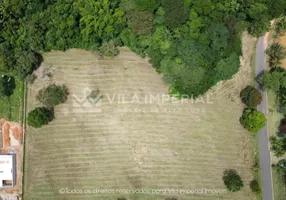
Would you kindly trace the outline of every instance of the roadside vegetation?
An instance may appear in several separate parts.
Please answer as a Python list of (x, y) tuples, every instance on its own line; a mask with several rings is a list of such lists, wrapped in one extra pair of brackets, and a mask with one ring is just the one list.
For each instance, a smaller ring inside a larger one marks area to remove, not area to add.
[(282, 66), (282, 62), (286, 57), (286, 51), (285, 47), (278, 43), (278, 38), (284, 36), (286, 29), (286, 16), (282, 16), (277, 18), (272, 31), (272, 36), (274, 40), (268, 47), (266, 51), (268, 58), (270, 69), (264, 72), (261, 76), (257, 78), (258, 83), (261, 85), (262, 89), (267, 91), (269, 95), (271, 105), (271, 109), (269, 110), (271, 114), (271, 119), (272, 125), (268, 128), (275, 130), (275, 134), (271, 134), (270, 138), (271, 150), (274, 157), (274, 162), (272, 171), (274, 188), (274, 193), (275, 199), (285, 199), (286, 191), (286, 181), (285, 164), (286, 142), (286, 136), (285, 138), (286, 128), (285, 126), (286, 122), (286, 70)]

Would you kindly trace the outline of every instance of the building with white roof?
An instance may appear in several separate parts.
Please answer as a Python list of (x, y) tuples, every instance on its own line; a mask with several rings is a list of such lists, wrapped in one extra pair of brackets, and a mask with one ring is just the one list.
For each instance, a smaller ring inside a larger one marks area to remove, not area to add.
[(4, 154), (6, 155), (0, 154), (0, 188), (3, 187), (12, 187), (16, 185), (16, 155), (14, 154)]

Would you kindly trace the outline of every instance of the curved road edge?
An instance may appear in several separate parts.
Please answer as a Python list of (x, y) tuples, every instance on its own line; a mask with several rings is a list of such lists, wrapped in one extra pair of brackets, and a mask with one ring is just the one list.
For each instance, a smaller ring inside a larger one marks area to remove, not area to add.
[[(268, 121), (266, 125), (262, 130), (259, 131), (259, 142), (260, 160), (260, 164), (262, 179), (262, 200), (274, 200), (273, 189), (272, 171), (271, 162), (270, 148), (268, 130)], [(256, 49), (256, 60), (255, 58), (256, 63), (256, 67), (255, 71), (256, 77), (262, 74), (266, 69), (266, 58), (265, 51), (266, 47), (265, 42), (265, 36), (259, 38)], [(260, 88), (257, 82), (256, 86), (261, 93), (263, 98), (262, 102), (258, 107), (257, 109), (263, 113), (264, 113), (267, 118), (268, 114), (268, 104), (267, 93), (260, 89)]]

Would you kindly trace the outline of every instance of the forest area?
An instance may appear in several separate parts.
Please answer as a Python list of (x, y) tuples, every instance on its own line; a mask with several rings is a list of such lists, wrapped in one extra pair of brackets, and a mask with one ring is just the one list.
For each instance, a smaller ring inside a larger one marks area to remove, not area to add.
[(126, 46), (142, 57), (148, 56), (152, 65), (158, 72), (164, 74), (164, 81), (170, 85), (169, 93), (179, 95), (185, 94), (195, 97), (203, 94), (211, 87), (220, 81), (229, 79), (239, 70), (239, 56), (241, 56), (241, 47), (240, 34), (246, 30), (255, 38), (265, 34), (269, 30), (271, 20), (284, 14), (286, 6), (286, 0), (167, 0), (65, 0), (61, 1), (53, 0), (1, 0), (0, 5), (0, 71), (5, 74), (9, 74), (21, 79), (29, 78), (42, 61), (41, 53), (53, 50), (67, 50), (71, 48), (80, 48), (93, 51), (98, 49), (104, 56), (116, 56), (119, 52), (117, 46)]

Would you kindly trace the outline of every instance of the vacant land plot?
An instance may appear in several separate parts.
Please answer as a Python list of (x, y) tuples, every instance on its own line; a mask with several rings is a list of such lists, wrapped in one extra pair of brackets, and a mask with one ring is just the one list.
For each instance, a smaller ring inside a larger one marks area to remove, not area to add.
[[(187, 199), (214, 200), (218, 199), (235, 200), (256, 199), (249, 188), (249, 183), (253, 177), (251, 169), (253, 162), (250, 133), (244, 130), (238, 121), (242, 111), (242, 106), (238, 97), (239, 91), (251, 81), (251, 67), (250, 59), (242, 59), (243, 67), (233, 80), (222, 83), (215, 87), (198, 102), (186, 101), (182, 103), (175, 103), (167, 99), (168, 87), (162, 82), (161, 78), (147, 62), (125, 48), (121, 48), (121, 54), (115, 58), (101, 58), (96, 54), (80, 50), (70, 50), (66, 52), (51, 52), (46, 54), (44, 63), (37, 72), (38, 79), (28, 88), (28, 111), (41, 104), (34, 100), (38, 90), (50, 83), (64, 84), (71, 90), (68, 102), (56, 107), (55, 112), (56, 119), (47, 126), (40, 129), (27, 127), (24, 193), (25, 199), (34, 200), (88, 199), (112, 200), (122, 197), (132, 200), (162, 200), (168, 197), (176, 197), (181, 200)], [(243, 179), (246, 186), (240, 192), (214, 195), (203, 190), (203, 194), (188, 194), (182, 190), (180, 194), (175, 191), (156, 191), (161, 194), (131, 194), (122, 194), (111, 189), (144, 189), (150, 192), (154, 189), (172, 189), (200, 190), (192, 192), (202, 193), (202, 189), (225, 190), (222, 178), (223, 171), (229, 168), (236, 169)], [(91, 90), (99, 89), (102, 97), (96, 101), (88, 101), (85, 94)], [(243, 50), (248, 55), (252, 55), (254, 40), (245, 37), (245, 42), (250, 45)], [(154, 100), (150, 103), (148, 98), (159, 94), (164, 96), (159, 96), (161, 103)], [(111, 191), (99, 191), (95, 189), (107, 189)]]

